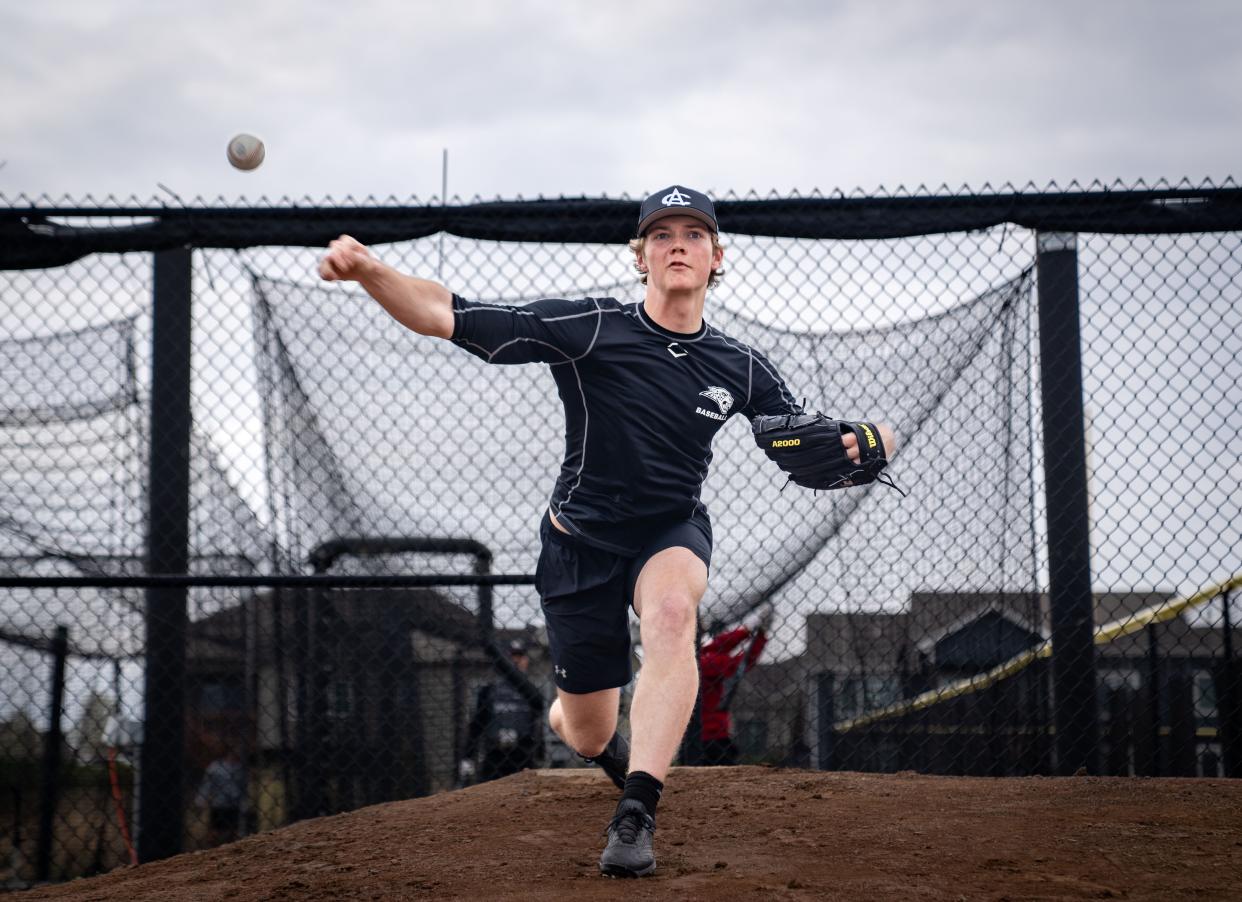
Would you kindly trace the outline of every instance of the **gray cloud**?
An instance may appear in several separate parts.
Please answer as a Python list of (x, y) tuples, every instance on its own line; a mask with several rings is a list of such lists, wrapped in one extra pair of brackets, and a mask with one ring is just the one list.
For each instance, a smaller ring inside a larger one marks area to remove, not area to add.
[[(1236, 4), (1224, 2), (966, 3), (803, 2), (593, 5), (551, 2), (437, 4), (369, 0), (346, 9), (326, 2), (220, 3), (204, 8), (77, 0), (0, 13), (0, 89), (7, 101), (0, 129), (0, 192), (155, 195), (160, 181), (184, 196), (431, 196), (439, 193), (441, 148), (450, 148), (450, 192), (470, 196), (640, 193), (678, 179), (716, 190), (839, 188), (1134, 178), (1222, 177), (1234, 173), (1242, 129), (1240, 20)], [(255, 174), (234, 173), (224, 162), (223, 148), (230, 134), (252, 130), (268, 141), (269, 161)]]

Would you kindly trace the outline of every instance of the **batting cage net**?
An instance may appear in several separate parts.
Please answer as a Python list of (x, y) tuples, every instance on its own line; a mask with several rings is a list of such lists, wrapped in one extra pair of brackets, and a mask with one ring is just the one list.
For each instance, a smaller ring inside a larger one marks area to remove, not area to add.
[[(462, 786), (524, 767), (586, 766), (544, 724), (555, 691), (539, 599), (533, 587), (541, 519), (565, 454), (563, 405), (546, 365), (498, 366), (402, 328), (355, 285), (319, 281), (315, 267), (328, 239), (349, 232), (398, 270), (438, 280), (465, 298), (515, 306), (546, 297), (644, 299), (627, 240), (639, 205), (626, 199), (451, 203), (79, 204), (0, 198), (0, 674), (0, 824), (13, 880), (62, 879), (218, 843), (294, 820)], [(706, 322), (766, 356), (808, 410), (891, 425), (898, 442), (884, 484), (814, 494), (791, 483), (756, 447), (746, 417), (731, 417), (719, 433), (703, 494), (715, 535), (709, 586), (700, 609), (701, 698), (677, 763), (765, 763), (798, 767), (1000, 775), (1068, 773), (1242, 775), (1242, 689), (1237, 661), (1242, 495), (1242, 188), (1182, 185), (805, 197), (718, 196), (726, 275), (707, 295)]]

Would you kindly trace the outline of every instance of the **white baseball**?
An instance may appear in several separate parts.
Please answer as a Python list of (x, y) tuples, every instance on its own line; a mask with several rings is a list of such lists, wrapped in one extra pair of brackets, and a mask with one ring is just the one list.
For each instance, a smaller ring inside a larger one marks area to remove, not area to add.
[(263, 161), (265, 156), (265, 148), (263, 142), (258, 138), (248, 133), (242, 133), (235, 136), (228, 142), (227, 153), (230, 164), (238, 169), (247, 171), (256, 169)]

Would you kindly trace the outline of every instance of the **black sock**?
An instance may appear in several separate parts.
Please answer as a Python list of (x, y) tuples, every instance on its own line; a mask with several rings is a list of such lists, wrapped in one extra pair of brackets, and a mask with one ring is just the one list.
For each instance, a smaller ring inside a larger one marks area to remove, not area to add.
[(661, 796), (664, 784), (646, 772), (632, 771), (627, 776), (620, 802), (624, 802), (627, 798), (641, 802), (650, 816), (654, 817), (657, 805)]

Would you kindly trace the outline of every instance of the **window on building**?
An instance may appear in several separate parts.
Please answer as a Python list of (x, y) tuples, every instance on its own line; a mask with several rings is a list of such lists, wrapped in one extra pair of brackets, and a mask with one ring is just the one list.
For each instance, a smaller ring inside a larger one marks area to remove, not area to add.
[(1206, 670), (1196, 670), (1194, 676), (1194, 706), (1196, 726), (1214, 728), (1218, 726), (1218, 711), (1215, 681), (1211, 672)]
[(1109, 664), (1098, 669), (1097, 674), (1096, 691), (1099, 708), (1099, 716), (1102, 724), (1107, 725), (1113, 718), (1113, 704), (1121, 704), (1123, 711), (1128, 709), (1128, 699), (1141, 689), (1143, 677), (1133, 665)]
[(838, 690), (836, 694), (834, 715), (839, 720), (852, 718), (897, 702), (900, 698), (900, 681), (896, 674), (859, 674), (845, 677), (838, 684)]

